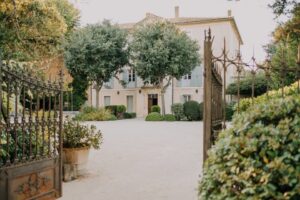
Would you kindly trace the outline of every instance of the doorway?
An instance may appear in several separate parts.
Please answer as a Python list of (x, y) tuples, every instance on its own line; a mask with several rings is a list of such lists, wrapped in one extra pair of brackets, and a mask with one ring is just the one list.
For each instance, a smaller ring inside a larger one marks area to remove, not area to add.
[(158, 105), (158, 94), (148, 94), (148, 113), (151, 113), (151, 107), (155, 105)]
[(127, 96), (127, 112), (130, 113), (134, 112), (133, 107), (133, 96)]

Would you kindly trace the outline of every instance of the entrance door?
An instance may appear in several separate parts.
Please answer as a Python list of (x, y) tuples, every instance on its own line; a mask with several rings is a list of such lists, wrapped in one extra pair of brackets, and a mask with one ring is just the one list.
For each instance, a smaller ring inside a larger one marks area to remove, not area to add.
[(127, 112), (130, 113), (134, 112), (133, 109), (133, 96), (127, 96)]
[(156, 94), (148, 94), (148, 113), (151, 113), (151, 107), (155, 105), (158, 105), (158, 95)]

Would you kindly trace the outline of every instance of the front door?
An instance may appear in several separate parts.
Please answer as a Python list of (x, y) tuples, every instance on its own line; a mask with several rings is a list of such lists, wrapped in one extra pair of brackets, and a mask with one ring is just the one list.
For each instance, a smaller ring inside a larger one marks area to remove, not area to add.
[(158, 95), (156, 94), (148, 94), (148, 113), (151, 113), (151, 107), (155, 105), (158, 105)]

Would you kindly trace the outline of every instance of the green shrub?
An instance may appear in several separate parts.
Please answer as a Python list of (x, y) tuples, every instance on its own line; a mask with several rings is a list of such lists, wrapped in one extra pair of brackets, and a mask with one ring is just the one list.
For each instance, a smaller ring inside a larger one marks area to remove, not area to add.
[(126, 112), (126, 107), (123, 105), (117, 105), (117, 113), (122, 113)]
[(164, 121), (176, 121), (176, 119), (175, 115), (171, 114), (167, 114), (165, 115), (164, 116)]
[(102, 108), (97, 109), (95, 108), (86, 108), (88, 109), (84, 110), (74, 117), (75, 120), (84, 121), (105, 121), (110, 120), (112, 119), (114, 115), (112, 114), (111, 114), (110, 110), (109, 110)]
[(203, 200), (228, 199), (260, 199), (264, 200), (271, 199), (300, 199), (300, 150), (300, 97), (295, 95), (290, 97), (271, 99), (267, 102), (259, 103), (253, 106), (245, 112), (234, 115), (231, 128), (221, 133), (216, 143), (209, 151), (207, 160), (205, 164), (204, 171), (199, 187), (199, 198)]
[(183, 119), (184, 117), (183, 104), (181, 103), (176, 103), (172, 105), (171, 108), (172, 113), (174, 114), (177, 121), (179, 121)]
[(129, 113), (125, 112), (123, 115), (124, 119), (129, 119), (136, 118), (136, 113)]
[(136, 113), (129, 113), (131, 116), (131, 118), (136, 118)]
[(110, 106), (105, 106), (105, 109), (110, 110), (111, 113), (116, 116), (117, 114), (117, 110), (118, 106), (116, 105), (108, 105)]
[[(277, 89), (279, 90), (275, 90), (269, 91), (268, 95), (266, 94), (264, 94), (253, 99), (253, 103), (251, 98), (247, 98), (241, 99), (240, 104), (240, 112), (243, 112), (253, 105), (263, 102), (268, 102), (270, 98), (271, 99), (274, 98), (278, 98), (282, 96), (282, 89)], [(292, 84), (292, 85), (284, 87), (284, 94), (287, 96), (293, 95), (298, 93), (297, 92), (298, 88), (297, 89), (298, 82), (296, 82)], [(238, 104), (237, 103), (234, 107), (234, 110), (236, 113)]]
[(187, 101), (189, 102), (185, 102), (183, 105), (184, 114), (190, 122), (191, 121), (200, 120), (200, 114), (199, 103), (195, 101)]
[(199, 105), (199, 120), (203, 120), (203, 111), (204, 113), (203, 107), (203, 103), (202, 101)]
[(111, 114), (109, 118), (106, 120), (110, 121), (114, 121), (119, 119), (115, 116), (116, 115)]
[(155, 112), (160, 113), (161, 110), (159, 106), (157, 105), (155, 105), (151, 107), (151, 112)]
[(226, 104), (226, 119), (227, 121), (231, 121), (234, 113), (234, 109), (235, 103), (230, 103)]
[(102, 142), (102, 134), (100, 131), (96, 131), (96, 127), (94, 125), (90, 126), (78, 124), (80, 123), (68, 119), (64, 121), (63, 128), (63, 147), (66, 148), (75, 148), (88, 147), (92, 147), (95, 149), (99, 149)]
[(149, 114), (148, 115), (145, 120), (148, 121), (163, 121), (164, 118), (163, 117), (160, 113), (154, 112), (153, 112)]
[(88, 113), (97, 112), (97, 108), (96, 108), (92, 106), (85, 106), (81, 108), (80, 111), (81, 112), (87, 114)]

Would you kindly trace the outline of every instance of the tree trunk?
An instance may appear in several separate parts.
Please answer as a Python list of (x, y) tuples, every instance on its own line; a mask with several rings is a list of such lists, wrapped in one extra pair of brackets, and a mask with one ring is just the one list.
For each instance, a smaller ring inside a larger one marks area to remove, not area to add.
[(162, 109), (162, 114), (164, 117), (165, 113), (165, 95), (164, 97), (165, 93), (165, 91), (163, 88), (161, 91), (161, 95)]
[(100, 101), (99, 96), (100, 90), (101, 88), (97, 86), (96, 87), (96, 108), (99, 108), (99, 99)]

